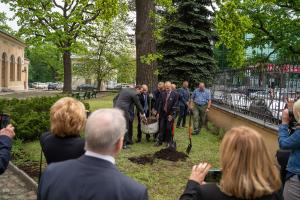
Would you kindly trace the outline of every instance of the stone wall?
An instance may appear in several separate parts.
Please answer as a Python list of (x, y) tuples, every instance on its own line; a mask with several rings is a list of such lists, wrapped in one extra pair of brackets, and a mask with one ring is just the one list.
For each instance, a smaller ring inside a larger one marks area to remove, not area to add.
[(0, 89), (24, 90), (28, 90), (28, 71), (29, 61), (24, 56), (24, 52), (26, 45), (21, 41), (5, 33), (0, 31)]
[(260, 133), (262, 135), (266, 142), (267, 146), (270, 151), (271, 154), (275, 156), (276, 152), (279, 148), (278, 144), (278, 140), (276, 127), (273, 127), (262, 124), (260, 124), (257, 122), (248, 119), (229, 111), (212, 106), (208, 115), (208, 120), (214, 124), (216, 126), (220, 128), (223, 128), (227, 130), (233, 127), (238, 126), (247, 126), (254, 129)]

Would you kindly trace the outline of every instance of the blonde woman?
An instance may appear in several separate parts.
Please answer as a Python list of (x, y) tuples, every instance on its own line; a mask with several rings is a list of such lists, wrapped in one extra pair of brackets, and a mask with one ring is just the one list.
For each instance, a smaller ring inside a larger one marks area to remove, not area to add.
[(86, 113), (84, 105), (79, 101), (69, 97), (66, 97), (59, 100), (51, 107), (50, 114), (51, 132), (47, 132), (42, 135), (40, 139), (41, 146), (48, 165), (53, 162), (57, 162), (77, 158), (84, 154), (84, 147), (85, 143), (84, 139), (80, 137), (80, 133), (85, 126), (86, 120)]
[(220, 162), (222, 170), (222, 177), (219, 184), (211, 183), (205, 183), (204, 180), (211, 166), (206, 163), (201, 163), (193, 167), (190, 179), (184, 192), (180, 199), (185, 200), (191, 199), (196, 200), (228, 200), (241, 199), (278, 200), (282, 198), (279, 192), (281, 185), (280, 174), (278, 169), (275, 165), (268, 151), (261, 135), (254, 130), (246, 127), (236, 127), (238, 128), (233, 128), (227, 132), (220, 146)]

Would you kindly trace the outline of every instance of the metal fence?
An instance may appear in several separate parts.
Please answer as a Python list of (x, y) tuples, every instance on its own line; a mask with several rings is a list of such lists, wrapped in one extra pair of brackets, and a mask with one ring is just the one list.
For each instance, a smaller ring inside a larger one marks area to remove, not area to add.
[(211, 88), (213, 104), (221, 108), (253, 118), (262, 122), (265, 124), (277, 125), (280, 121), (283, 109), (287, 106), (288, 103), (300, 97), (300, 64), (257, 64), (259, 65), (237, 70), (226, 70), (219, 72), (215, 76), (215, 81)]

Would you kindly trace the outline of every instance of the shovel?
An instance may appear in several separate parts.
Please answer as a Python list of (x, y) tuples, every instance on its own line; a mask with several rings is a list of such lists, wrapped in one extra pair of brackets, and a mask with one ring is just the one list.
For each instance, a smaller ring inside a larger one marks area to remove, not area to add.
[(169, 144), (168, 149), (173, 150), (171, 151), (176, 151), (177, 145), (176, 146), (176, 141), (174, 139), (174, 134), (175, 130), (174, 125), (174, 121), (170, 121), (172, 122), (169, 122), (171, 126), (169, 127), (171, 127), (172, 139), (170, 145)]
[(188, 130), (189, 140), (189, 144), (186, 150), (186, 153), (189, 154), (192, 148), (192, 139), (191, 141), (192, 133), (192, 117), (191, 112), (190, 110), (189, 117), (189, 125)]

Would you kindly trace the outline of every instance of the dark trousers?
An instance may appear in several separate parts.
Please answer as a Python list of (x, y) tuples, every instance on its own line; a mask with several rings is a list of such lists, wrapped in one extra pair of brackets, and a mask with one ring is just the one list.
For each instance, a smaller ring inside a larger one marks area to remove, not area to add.
[(129, 120), (128, 133), (128, 142), (131, 143), (133, 142), (133, 120)]
[(122, 145), (127, 145), (128, 143), (132, 143), (133, 131), (133, 119), (131, 119), (130, 115), (127, 111), (126, 114), (124, 111), (125, 116), (124, 114), (126, 122), (126, 128), (127, 130), (124, 136), (124, 144)]
[(180, 126), (182, 122), (182, 127), (185, 127), (186, 122), (186, 118), (188, 109), (186, 105), (180, 105), (179, 116), (177, 122), (177, 126)]
[(159, 142), (167, 142), (167, 143), (171, 142), (172, 136), (172, 131), (174, 120), (170, 121), (168, 121), (168, 116), (164, 111), (161, 115), (160, 122), (160, 130), (158, 138)]
[[(141, 141), (142, 137), (141, 124), (141, 119), (139, 114), (139, 112), (137, 116), (138, 118), (138, 122), (137, 133), (138, 131), (137, 136), (137, 140), (140, 141)], [(146, 139), (149, 140), (150, 138), (150, 134), (146, 134)], [(146, 117), (149, 117), (149, 113), (146, 113)]]

